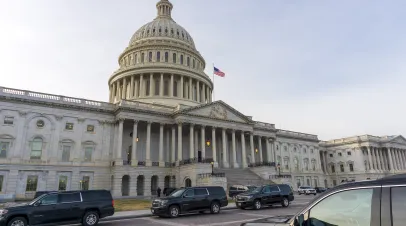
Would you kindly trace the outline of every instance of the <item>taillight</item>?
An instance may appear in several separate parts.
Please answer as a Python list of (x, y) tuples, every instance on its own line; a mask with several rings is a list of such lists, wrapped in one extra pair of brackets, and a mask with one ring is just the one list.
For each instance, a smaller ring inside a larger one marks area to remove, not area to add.
[(112, 200), (112, 205), (114, 208), (114, 200)]

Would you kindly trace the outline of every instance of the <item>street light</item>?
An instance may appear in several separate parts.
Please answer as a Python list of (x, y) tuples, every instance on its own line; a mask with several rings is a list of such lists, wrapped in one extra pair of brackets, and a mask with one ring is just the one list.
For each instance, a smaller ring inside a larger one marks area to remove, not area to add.
[(210, 140), (207, 140), (206, 143), (207, 146), (209, 147), (211, 143)]
[(211, 166), (212, 170), (211, 174), (213, 175), (214, 173), (214, 162), (211, 162)]

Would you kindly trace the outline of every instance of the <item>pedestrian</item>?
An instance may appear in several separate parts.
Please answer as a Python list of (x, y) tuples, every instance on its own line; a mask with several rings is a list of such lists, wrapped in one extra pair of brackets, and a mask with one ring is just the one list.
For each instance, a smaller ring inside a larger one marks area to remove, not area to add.
[(161, 190), (159, 186), (157, 189), (157, 195), (159, 198), (161, 194)]

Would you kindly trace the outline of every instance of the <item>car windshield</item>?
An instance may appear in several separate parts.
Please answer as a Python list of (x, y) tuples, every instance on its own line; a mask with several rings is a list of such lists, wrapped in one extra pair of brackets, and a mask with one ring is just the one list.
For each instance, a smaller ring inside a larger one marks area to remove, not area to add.
[(252, 186), (247, 186), (248, 190), (248, 191), (252, 191), (258, 187)]
[(303, 189), (311, 189), (311, 187), (300, 187)]
[(183, 193), (185, 190), (186, 189), (180, 189), (178, 190), (177, 190), (171, 193), (169, 196), (174, 197), (180, 197)]
[(47, 194), (42, 194), (44, 195), (41, 195), (30, 202), (29, 205), (32, 205), (39, 200), (45, 196)]

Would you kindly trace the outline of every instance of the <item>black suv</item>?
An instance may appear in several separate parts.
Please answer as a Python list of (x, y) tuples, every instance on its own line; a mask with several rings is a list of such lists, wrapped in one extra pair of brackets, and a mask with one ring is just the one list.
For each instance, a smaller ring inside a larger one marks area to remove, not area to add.
[(252, 207), (257, 210), (260, 209), (264, 205), (280, 204), (284, 207), (288, 207), (291, 201), (295, 200), (294, 199), (293, 191), (289, 185), (285, 184), (277, 184), (273, 185), (266, 185), (260, 186), (253, 190), (248, 192), (237, 195), (235, 201), (237, 208), (244, 209), (248, 207)]
[(272, 226), (278, 225), (283, 226), (305, 226), (320, 225), (325, 226), (329, 225), (350, 226), (360, 225), (377, 226), (386, 226), (390, 225), (397, 226), (401, 226), (405, 225), (406, 182), (406, 174), (399, 174), (375, 180), (353, 182), (342, 184), (323, 192), (295, 215), (285, 216), (278, 216), (262, 219), (249, 223), (241, 224), (247, 226)]
[(217, 186), (207, 186), (203, 187), (192, 187), (179, 189), (171, 193), (169, 196), (153, 200), (152, 204), (151, 211), (153, 215), (162, 216), (177, 217), (181, 214), (193, 212), (198, 212), (202, 213), (207, 210), (211, 212), (216, 214), (220, 212), (220, 208), (228, 205), (227, 195), (223, 187)]
[(28, 204), (0, 209), (0, 226), (7, 226), (16, 225), (20, 226), (49, 224), (54, 223), (81, 223), (85, 226), (96, 226), (100, 218), (103, 218), (114, 214), (114, 202), (110, 192), (106, 190), (90, 190), (86, 191), (49, 192), (38, 197)]

